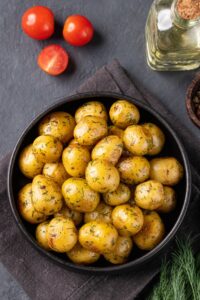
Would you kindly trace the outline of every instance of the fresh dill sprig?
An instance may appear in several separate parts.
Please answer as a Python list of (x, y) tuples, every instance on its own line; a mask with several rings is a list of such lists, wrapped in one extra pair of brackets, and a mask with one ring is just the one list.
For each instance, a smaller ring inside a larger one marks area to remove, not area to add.
[(184, 239), (176, 242), (177, 246), (177, 250), (173, 253), (170, 261), (168, 262), (164, 261), (161, 268), (160, 278), (158, 284), (154, 288), (148, 300), (200, 300), (200, 253), (194, 256), (189, 239)]

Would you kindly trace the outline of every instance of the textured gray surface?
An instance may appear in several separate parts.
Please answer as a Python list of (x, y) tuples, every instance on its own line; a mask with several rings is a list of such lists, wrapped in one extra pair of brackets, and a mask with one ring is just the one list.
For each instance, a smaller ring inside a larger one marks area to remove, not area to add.
[(28, 297), (22, 289), (6, 270), (0, 262), (0, 299), (3, 300), (26, 300), (30, 299)]
[[(92, 43), (83, 48), (74, 48), (66, 44), (61, 38), (61, 26), (53, 40), (38, 42), (30, 39), (21, 32), (20, 25), (21, 16), (24, 10), (37, 2), (34, 1), (16, 0), (5, 1), (0, 0), (0, 7), (0, 94), (0, 123), (1, 133), (0, 156), (11, 150), (25, 127), (33, 118), (47, 106), (59, 98), (68, 95), (97, 69), (114, 58), (117, 58), (128, 71), (130, 75), (137, 74), (137, 81), (143, 85), (172, 111), (176, 114), (177, 118), (189, 128), (194, 135), (199, 135), (199, 131), (188, 119), (185, 108), (185, 91), (195, 72), (181, 73), (157, 73), (152, 71), (147, 67), (145, 57), (144, 28), (148, 11), (152, 1), (148, 0), (100, 0), (83, 0), (37, 1), (48, 6), (54, 11), (57, 22), (62, 24), (67, 15), (78, 13), (85, 15), (93, 22), (96, 30), (96, 36)], [(70, 54), (71, 60), (69, 71), (57, 78), (51, 77), (45, 74), (37, 67), (36, 58), (42, 46), (55, 42), (63, 45)], [(27, 299), (23, 292), (0, 264), (0, 299)]]

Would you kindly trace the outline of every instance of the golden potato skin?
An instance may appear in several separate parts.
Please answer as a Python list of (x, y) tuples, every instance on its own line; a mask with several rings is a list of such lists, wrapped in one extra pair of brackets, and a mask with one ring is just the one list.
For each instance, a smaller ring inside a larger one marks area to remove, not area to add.
[(66, 253), (68, 257), (73, 263), (82, 265), (86, 265), (91, 264), (95, 262), (100, 258), (100, 254), (96, 253), (92, 251), (82, 247), (78, 241), (76, 244), (71, 250)]
[(49, 223), (47, 231), (47, 238), (49, 247), (53, 250), (57, 252), (61, 252), (61, 253), (69, 251), (74, 247), (78, 239), (78, 234), (75, 226), (73, 220), (62, 217), (54, 217)]
[(124, 132), (123, 142), (124, 142), (126, 148), (134, 155), (136, 155), (141, 156), (146, 155), (149, 153), (153, 146), (153, 141), (152, 137), (150, 133), (147, 129), (140, 125), (133, 125), (128, 127), (127, 127)]
[(64, 149), (62, 156), (62, 161), (65, 168), (68, 174), (73, 177), (84, 177), (85, 173), (85, 170), (89, 161), (90, 161), (90, 153), (88, 149), (86, 147), (78, 145), (70, 145)]
[(37, 243), (43, 248), (48, 251), (52, 250), (51, 249), (48, 244), (47, 237), (47, 229), (48, 227), (49, 221), (45, 221), (47, 222), (40, 223), (37, 227), (35, 232)]
[(141, 208), (149, 210), (155, 210), (161, 206), (164, 202), (164, 190), (163, 186), (160, 182), (153, 180), (149, 180), (147, 181), (142, 183), (136, 186), (134, 199), (137, 205)]
[(113, 264), (121, 264), (126, 262), (131, 252), (133, 245), (132, 239), (129, 237), (125, 237), (119, 236), (117, 240), (117, 242), (115, 248), (112, 252), (104, 254), (104, 258), (108, 261)]
[(139, 249), (144, 250), (150, 250), (157, 246), (162, 240), (164, 238), (165, 230), (164, 225), (159, 215), (154, 211), (150, 212), (148, 212), (144, 213), (144, 224), (140, 232), (133, 236), (133, 240)]
[(160, 153), (164, 146), (165, 140), (165, 136), (161, 129), (156, 125), (152, 123), (146, 123), (142, 125), (145, 128), (149, 131), (152, 137), (153, 145), (151, 149), (149, 150), (148, 155), (156, 155)]
[(43, 163), (50, 163), (57, 162), (59, 159), (62, 153), (63, 147), (60, 141), (52, 136), (43, 135), (36, 138), (33, 143), (33, 152), (37, 159), (39, 161)]
[(85, 212), (84, 219), (84, 223), (87, 223), (93, 221), (102, 221), (106, 223), (112, 223), (112, 219), (111, 217), (113, 208), (109, 205), (105, 204), (104, 202), (100, 202), (94, 211), (86, 213)]
[(96, 101), (91, 101), (86, 103), (85, 103), (77, 109), (75, 113), (75, 117), (76, 123), (79, 123), (81, 120), (82, 119), (87, 116), (92, 116), (101, 118), (107, 121), (108, 118), (105, 106), (100, 102)]
[(51, 179), (43, 175), (38, 175), (33, 179), (32, 186), (32, 202), (34, 207), (37, 211), (45, 214), (46, 215), (51, 215), (59, 211), (62, 207), (63, 203), (63, 199), (62, 195), (61, 190), (58, 184)]
[(77, 145), (81, 146), (76, 139), (72, 139), (68, 144), (68, 146), (73, 145)]
[(121, 139), (123, 140), (124, 131), (116, 126), (112, 125), (111, 124), (108, 128), (108, 135), (113, 135), (117, 136)]
[(90, 161), (86, 169), (85, 177), (88, 184), (92, 189), (98, 192), (102, 193), (115, 191), (118, 187), (120, 182), (120, 178), (119, 174), (117, 170), (113, 165), (113, 164), (107, 161), (99, 159), (95, 159), (97, 160)]
[[(73, 145), (77, 145), (81, 146), (76, 139), (72, 139), (68, 144), (68, 146)], [(83, 146), (86, 147), (90, 152), (93, 147), (94, 146), (92, 146)]]
[(81, 213), (77, 211), (72, 210), (66, 206), (64, 205), (60, 211), (54, 214), (54, 217), (63, 217), (67, 218), (72, 219), (72, 220), (76, 226), (80, 225), (81, 221), (82, 223), (83, 217), (82, 213)]
[(82, 246), (87, 249), (98, 253), (106, 253), (114, 250), (117, 241), (118, 235), (118, 233), (114, 226), (110, 223), (106, 223), (101, 221), (95, 221), (87, 223), (80, 228), (79, 233), (79, 241)]
[(110, 162), (114, 165), (117, 163), (122, 153), (123, 149), (123, 143), (121, 139), (117, 136), (113, 135), (111, 135), (104, 138), (96, 144), (92, 151), (91, 158), (92, 156), (92, 160), (98, 159), (102, 159), (106, 160)]
[(63, 182), (71, 176), (66, 172), (66, 171), (62, 163), (46, 163), (44, 166), (43, 171), (43, 175), (50, 178), (60, 185), (61, 187), (63, 183)]
[(140, 114), (138, 109), (134, 104), (129, 102), (125, 100), (119, 100), (115, 102), (114, 102), (111, 107), (109, 112), (110, 118), (113, 124), (118, 127), (124, 129), (129, 126), (138, 123), (140, 118)]
[(45, 221), (47, 217), (44, 214), (37, 211), (35, 209), (32, 202), (32, 184), (30, 183), (28, 184), (27, 184), (19, 191), (18, 196), (18, 208), (21, 216), (28, 222), (32, 224), (36, 224)]
[(144, 220), (142, 211), (139, 207), (135, 206), (130, 206), (129, 204), (126, 204), (117, 206), (113, 209), (112, 216), (112, 220), (113, 224), (118, 231), (121, 236), (130, 236), (135, 234), (139, 232), (141, 229), (143, 225)]
[(19, 159), (19, 166), (20, 170), (23, 174), (24, 175), (29, 178), (32, 178), (37, 175), (42, 173), (42, 168), (43, 170), (44, 163), (41, 162), (37, 160), (37, 159), (33, 152), (32, 147), (32, 143), (24, 148), (20, 154)]
[(107, 135), (108, 130), (107, 126), (107, 122), (102, 118), (93, 116), (87, 116), (81, 119), (81, 120), (76, 126), (74, 130), (74, 137), (78, 142), (80, 144), (86, 146), (91, 146), (95, 144), (101, 139)]
[(120, 161), (117, 166), (120, 175), (121, 181), (127, 184), (137, 184), (143, 182), (149, 178), (150, 174), (150, 165), (148, 161), (145, 157), (137, 156), (133, 156), (131, 157), (125, 158)]
[(168, 213), (174, 210), (175, 209), (177, 200), (176, 199), (176, 194), (174, 190), (170, 187), (164, 186), (164, 200), (162, 204), (157, 210), (159, 212), (164, 213)]
[(156, 180), (160, 182), (164, 185), (173, 186), (179, 183), (183, 176), (184, 172), (182, 165), (180, 164), (176, 158), (172, 157), (165, 157), (163, 158), (156, 158), (151, 160), (150, 163), (150, 178), (154, 180)]
[(70, 178), (64, 182), (62, 188), (62, 193), (65, 200), (66, 205), (71, 209), (80, 212), (90, 212), (94, 210), (97, 206), (98, 205), (100, 200), (100, 196), (97, 192), (90, 188), (85, 179), (81, 178)]
[(60, 112), (55, 112), (51, 113), (45, 117), (44, 118), (40, 123), (39, 126), (39, 135), (50, 135), (60, 140), (60, 142), (65, 143), (69, 141), (73, 136), (73, 132), (75, 125), (75, 121), (73, 117), (68, 113), (59, 111)]
[(122, 183), (120, 183), (118, 187), (115, 191), (111, 192), (104, 193), (103, 196), (104, 201), (109, 205), (114, 206), (123, 204), (129, 201), (129, 200), (131, 196), (131, 192), (129, 188), (129, 187)]

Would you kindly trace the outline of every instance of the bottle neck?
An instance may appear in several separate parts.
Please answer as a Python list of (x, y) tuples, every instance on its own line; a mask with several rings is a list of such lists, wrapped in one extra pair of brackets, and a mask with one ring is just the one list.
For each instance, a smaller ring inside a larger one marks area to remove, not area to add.
[(181, 16), (178, 10), (178, 9), (177, 5), (179, 0), (173, 0), (171, 8), (172, 19), (174, 24), (178, 27), (185, 29), (193, 27), (198, 24), (200, 24), (200, 16), (195, 19), (186, 19)]

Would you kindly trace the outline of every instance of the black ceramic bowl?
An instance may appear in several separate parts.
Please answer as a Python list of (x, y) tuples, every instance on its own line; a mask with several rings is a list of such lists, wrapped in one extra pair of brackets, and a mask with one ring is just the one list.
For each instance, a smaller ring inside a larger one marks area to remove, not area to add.
[(159, 245), (149, 252), (140, 251), (134, 248), (128, 262), (124, 264), (116, 266), (108, 263), (102, 257), (96, 264), (89, 266), (78, 266), (69, 261), (66, 255), (52, 252), (48, 252), (38, 246), (35, 240), (34, 235), (35, 226), (29, 224), (23, 220), (19, 214), (17, 207), (17, 194), (20, 188), (29, 181), (19, 172), (18, 163), (19, 154), (26, 145), (31, 143), (37, 135), (38, 124), (45, 115), (51, 112), (61, 110), (74, 114), (75, 110), (82, 104), (90, 100), (98, 100), (105, 104), (108, 109), (114, 101), (121, 98), (121, 96), (117, 94), (101, 93), (88, 93), (86, 94), (80, 94), (62, 99), (35, 118), (26, 129), (18, 141), (11, 158), (9, 167), (8, 178), (8, 191), (10, 204), (13, 214), (18, 225), (25, 236), (33, 246), (48, 258), (66, 268), (76, 271), (103, 273), (102, 272), (116, 273), (133, 269), (140, 268), (150, 262), (155, 258), (158, 260), (158, 256), (161, 257), (183, 221), (189, 202), (190, 197), (191, 181), (190, 168), (185, 150), (176, 134), (170, 125), (156, 112), (133, 98), (122, 96), (126, 99), (135, 104), (139, 107), (141, 114), (141, 122), (152, 122), (156, 124), (164, 131), (166, 138), (166, 144), (160, 156), (174, 156), (181, 162), (185, 170), (185, 174), (184, 178), (176, 188), (178, 199), (178, 204), (174, 212), (162, 217), (164, 221), (166, 229), (166, 237)]

